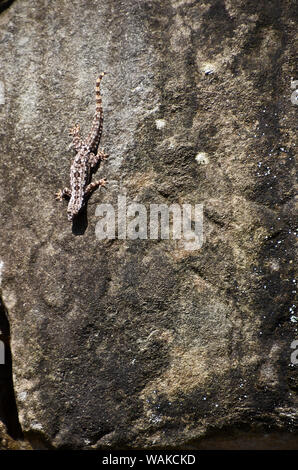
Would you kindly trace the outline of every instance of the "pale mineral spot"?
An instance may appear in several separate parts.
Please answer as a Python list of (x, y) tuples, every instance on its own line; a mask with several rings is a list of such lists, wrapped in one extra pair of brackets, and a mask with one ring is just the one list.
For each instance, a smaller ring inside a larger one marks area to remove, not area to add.
[(18, 394), (18, 400), (21, 401), (25, 401), (27, 397), (27, 392), (25, 391), (21, 392)]
[(0, 105), (6, 104), (5, 103), (5, 92), (4, 85), (3, 81), (0, 81)]
[[(16, 304), (17, 300), (16, 295), (12, 290), (8, 291), (9, 290), (3, 290), (2, 293), (3, 298), (5, 305), (8, 310), (8, 311), (13, 309)], [(0, 285), (1, 283), (1, 273), (0, 275)]]
[(22, 36), (18, 42), (18, 46), (22, 47), (23, 46), (28, 43), (29, 39), (28, 37), (24, 36), (23, 38)]
[(167, 122), (163, 119), (158, 119), (156, 120), (155, 121), (156, 127), (157, 129), (161, 129), (165, 127), (166, 123)]
[(204, 165), (209, 163), (209, 159), (207, 154), (204, 152), (200, 152), (196, 155), (195, 160), (196, 160), (198, 164), (202, 164)]
[(0, 286), (2, 282), (2, 275), (3, 271), (4, 263), (1, 259), (0, 262)]
[(214, 65), (215, 64), (208, 63), (204, 63), (201, 68), (203, 72), (205, 75), (209, 75), (214, 73), (216, 68)]
[(31, 425), (31, 428), (34, 430), (41, 430), (43, 429), (42, 424), (37, 422), (33, 422)]

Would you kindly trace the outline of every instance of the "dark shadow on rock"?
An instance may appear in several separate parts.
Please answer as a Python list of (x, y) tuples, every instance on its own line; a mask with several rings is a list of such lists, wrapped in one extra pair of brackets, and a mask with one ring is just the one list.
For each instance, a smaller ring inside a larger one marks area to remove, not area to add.
[(89, 199), (90, 199), (90, 196), (87, 196), (86, 199), (85, 204), (77, 216), (75, 216), (72, 222), (72, 233), (77, 236), (79, 235), (83, 235), (85, 232), (88, 226), (87, 208)]
[(79, 235), (83, 235), (85, 232), (88, 226), (87, 209), (88, 208), (84, 207), (77, 216), (73, 218), (72, 225), (72, 233), (77, 236)]
[(6, 427), (8, 434), (14, 439), (22, 438), (23, 436), (22, 430), (18, 418), (18, 414), (14, 392), (12, 373), (12, 359), (10, 347), (10, 328), (5, 306), (0, 298), (0, 340), (4, 345), (4, 364), (0, 364), (0, 419)]
[(14, 1), (15, 0), (0, 0), (0, 14), (4, 11), (11, 6)]

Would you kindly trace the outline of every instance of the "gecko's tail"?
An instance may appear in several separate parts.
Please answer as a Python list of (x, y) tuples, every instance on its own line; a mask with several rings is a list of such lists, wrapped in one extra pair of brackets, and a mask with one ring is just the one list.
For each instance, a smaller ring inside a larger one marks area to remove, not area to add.
[(86, 145), (90, 148), (91, 152), (96, 152), (98, 147), (101, 136), (103, 123), (103, 118), (102, 99), (100, 91), (100, 83), (103, 77), (107, 73), (103, 72), (97, 77), (96, 83), (96, 89), (95, 87), (96, 95), (96, 110), (93, 122), (92, 128), (86, 140)]
[(106, 75), (106, 72), (102, 72), (97, 79), (96, 84), (96, 89), (95, 87), (96, 95), (96, 113), (98, 114), (102, 114), (102, 100), (100, 90), (100, 83), (104, 75)]

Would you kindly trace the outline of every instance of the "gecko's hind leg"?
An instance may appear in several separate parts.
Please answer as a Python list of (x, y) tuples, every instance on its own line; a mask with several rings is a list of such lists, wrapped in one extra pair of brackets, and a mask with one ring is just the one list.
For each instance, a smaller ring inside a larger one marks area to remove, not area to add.
[(60, 190), (56, 193), (55, 194), (56, 199), (60, 201), (62, 201), (64, 197), (64, 199), (70, 199), (71, 195), (71, 192), (69, 188), (65, 188), (62, 190)]
[(69, 134), (72, 135), (72, 142), (74, 147), (76, 151), (79, 151), (82, 147), (84, 144), (84, 143), (80, 135), (80, 128), (79, 124), (76, 124), (74, 127), (69, 130)]

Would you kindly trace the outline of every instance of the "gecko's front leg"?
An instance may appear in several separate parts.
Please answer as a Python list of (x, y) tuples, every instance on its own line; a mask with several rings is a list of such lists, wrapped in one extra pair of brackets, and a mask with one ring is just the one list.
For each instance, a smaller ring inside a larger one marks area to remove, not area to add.
[(65, 188), (62, 190), (60, 190), (56, 193), (55, 194), (57, 200), (62, 201), (64, 197), (64, 199), (70, 199), (71, 195), (71, 190), (69, 188)]

